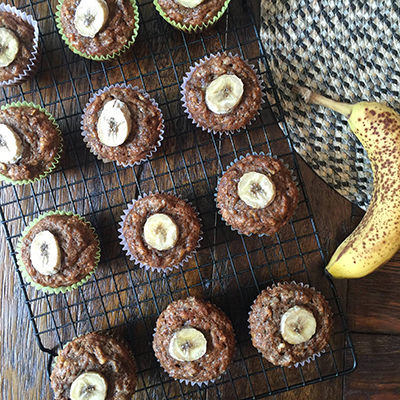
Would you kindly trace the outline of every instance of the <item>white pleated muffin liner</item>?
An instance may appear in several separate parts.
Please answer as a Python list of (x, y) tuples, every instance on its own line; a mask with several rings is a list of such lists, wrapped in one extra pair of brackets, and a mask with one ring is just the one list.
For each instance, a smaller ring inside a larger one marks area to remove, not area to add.
[[(117, 84), (104, 87), (100, 89), (91, 97), (86, 105), (82, 115), (81, 124), (81, 135), (83, 136), (83, 140), (90, 151), (93, 154), (101, 161), (107, 163), (115, 161), (117, 165), (125, 167), (132, 167), (148, 160), (157, 150), (161, 145), (161, 141), (163, 140), (164, 130), (165, 125), (164, 124), (163, 114), (157, 103), (148, 93), (141, 89), (137, 86), (133, 86), (129, 84), (125, 84)], [(159, 139), (152, 150), (143, 158), (134, 162), (125, 164), (116, 160), (111, 160), (103, 157), (94, 150), (90, 144), (87, 135), (87, 131), (84, 130), (83, 126), (83, 122), (85, 114), (88, 108), (95, 99), (102, 94), (107, 92), (113, 88), (130, 89), (139, 92), (155, 106), (160, 114), (161, 118), (161, 127), (159, 137)]]
[[(238, 229), (233, 227), (229, 224), (227, 222), (222, 216), (221, 212), (220, 207), (218, 207), (217, 197), (218, 193), (218, 187), (224, 173), (236, 163), (246, 157), (252, 155), (258, 156), (259, 155), (267, 156), (275, 159), (281, 161), (287, 170), (291, 173), (292, 180), (298, 188), (299, 184), (297, 180), (297, 176), (295, 175), (293, 170), (289, 168), (289, 165), (284, 163), (282, 159), (279, 158), (275, 155), (270, 154), (266, 154), (263, 152), (251, 152), (234, 160), (230, 163), (226, 169), (218, 179), (216, 189), (214, 194), (214, 198), (218, 211), (219, 216), (220, 215), (221, 219), (232, 231), (236, 231), (240, 234), (244, 236), (251, 237), (254, 233), (247, 234), (241, 233)], [(256, 234), (260, 237), (271, 237), (271, 235), (263, 233), (264, 234)], [(291, 220), (296, 213), (296, 209), (291, 217)]]
[[(128, 204), (127, 209), (123, 210), (123, 214), (121, 216), (121, 220), (119, 223), (120, 227), (117, 231), (121, 234), (117, 237), (120, 239), (120, 243), (123, 247), (123, 251), (125, 251), (127, 256), (129, 256), (131, 261), (135, 261), (133, 262), (141, 268), (143, 268), (147, 271), (148, 270), (167, 273), (166, 272), (178, 269), (185, 263), (196, 253), (198, 248), (200, 248), (200, 242), (203, 238), (202, 236), (203, 232), (200, 229), (198, 242), (193, 250), (179, 263), (175, 265), (164, 268), (158, 267), (152, 267), (142, 263), (135, 258), (130, 251), (127, 243), (124, 236), (123, 231), (125, 220), (131, 210), (136, 202), (148, 196), (159, 193), (157, 192), (149, 192), (148, 194), (144, 193), (136, 199), (132, 200), (132, 202)], [(184, 200), (179, 196), (174, 196), (181, 200), (185, 201), (194, 211), (196, 217), (201, 227), (201, 221), (199, 217), (199, 213), (195, 210), (191, 203), (186, 200)], [(168, 193), (161, 192), (159, 194), (166, 194)]]
[(0, 82), (0, 87), (5, 86), (11, 86), (19, 84), (24, 81), (30, 78), (30, 73), (36, 73), (35, 69), (38, 67), (37, 62), (39, 62), (38, 58), (39, 54), (39, 30), (37, 21), (30, 15), (27, 14), (8, 4), (0, 3), (0, 12), (7, 12), (15, 15), (22, 19), (25, 22), (32, 26), (34, 29), (33, 50), (30, 58), (28, 64), (21, 74), (9, 80)]
[[(286, 367), (290, 368), (293, 367), (297, 368), (300, 366), (305, 366), (303, 365), (308, 364), (312, 361), (316, 361), (314, 360), (319, 357), (324, 353), (326, 352), (325, 348), (315, 353), (305, 360), (295, 363)], [(274, 288), (277, 287), (281, 286), (285, 286), (289, 284), (294, 284), (302, 287), (309, 288), (313, 290), (325, 298), (322, 294), (313, 287), (310, 287), (309, 284), (305, 284), (302, 282), (298, 283), (294, 281), (289, 282), (285, 281), (287, 282), (280, 282), (276, 284), (273, 284), (265, 289), (269, 291)], [(254, 305), (258, 297), (258, 295), (254, 301), (253, 300), (253, 305)], [(248, 328), (250, 332), (250, 321), (248, 320), (249, 323)], [(253, 310), (252, 308), (251, 311), (248, 313), (249, 317)], [(257, 349), (258, 352), (265, 358), (259, 350)]]
[(188, 118), (192, 120), (196, 127), (200, 128), (204, 131), (208, 131), (209, 133), (218, 134), (221, 136), (224, 134), (234, 133), (235, 131), (239, 131), (244, 128), (251, 125), (256, 119), (262, 109), (262, 106), (265, 102), (264, 98), (265, 96), (265, 88), (262, 80), (254, 66), (247, 61), (238, 55), (232, 55), (232, 53), (230, 52), (226, 54), (230, 57), (237, 57), (244, 61), (248, 67), (252, 69), (255, 74), (258, 84), (261, 90), (261, 97), (260, 106), (258, 110), (255, 114), (253, 118), (246, 124), (239, 128), (235, 130), (228, 130), (220, 131), (205, 127), (199, 124), (189, 111), (187, 107), (185, 91), (186, 86), (187, 82), (191, 77), (196, 68), (200, 66), (214, 58), (220, 57), (223, 54), (219, 52), (218, 53), (207, 56), (195, 63), (186, 74), (183, 79), (180, 92), (182, 96), (181, 100), (183, 104), (184, 110), (188, 115)]

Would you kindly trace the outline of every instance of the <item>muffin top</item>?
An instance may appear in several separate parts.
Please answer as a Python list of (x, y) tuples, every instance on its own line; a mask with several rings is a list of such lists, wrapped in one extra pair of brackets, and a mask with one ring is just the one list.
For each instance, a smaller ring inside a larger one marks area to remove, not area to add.
[(32, 180), (39, 177), (45, 172), (52, 168), (54, 163), (58, 160), (61, 149), (61, 137), (57, 125), (51, 121), (45, 113), (37, 108), (32, 106), (11, 106), (0, 111), (0, 152), (1, 156), (0, 165), (0, 174), (14, 181), (27, 180)]
[(237, 130), (245, 126), (257, 115), (262, 103), (262, 91), (255, 70), (239, 56), (224, 53), (211, 56), (200, 61), (185, 77), (182, 85), (183, 95), (182, 99), (191, 119), (205, 130), (220, 132), (224, 132)]
[(153, 100), (142, 90), (137, 87), (117, 85), (100, 91), (87, 106), (84, 113), (82, 126), (84, 139), (91, 151), (106, 162), (115, 161), (122, 165), (132, 165), (143, 160), (153, 152), (162, 138), (164, 125), (161, 111)]
[(184, 26), (201, 26), (216, 17), (226, 2), (226, 0), (157, 0), (160, 7), (165, 14), (171, 21)]
[(194, 297), (190, 297), (184, 300), (179, 300), (172, 303), (161, 313), (157, 321), (153, 344), (153, 348), (156, 356), (164, 370), (173, 378), (200, 383), (215, 379), (225, 371), (233, 356), (235, 345), (233, 329), (231, 322), (225, 314), (219, 308), (208, 302)]
[(199, 220), (193, 208), (183, 200), (173, 195), (162, 193), (151, 194), (133, 202), (122, 222), (122, 234), (121, 238), (126, 244), (128, 252), (137, 263), (160, 270), (164, 270), (181, 264), (191, 255), (198, 246), (201, 232)]
[(249, 320), (253, 346), (257, 348), (268, 361), (275, 365), (290, 366), (308, 360), (323, 350), (329, 342), (333, 324), (331, 308), (323, 296), (318, 292), (310, 287), (292, 282), (272, 286), (262, 291), (252, 305)]
[[(91, 0), (85, 9), (85, 0), (63, 0), (60, 10), (60, 16), (59, 20), (62, 28), (62, 32), (68, 40), (70, 47), (90, 57), (111, 55), (124, 49), (132, 39), (138, 27), (138, 16), (135, 8), (130, 0)], [(96, 9), (96, 13), (92, 12)]]
[(97, 239), (90, 225), (77, 215), (55, 214), (46, 215), (32, 226), (21, 239), (20, 255), (27, 272), (34, 282), (44, 287), (56, 288), (69, 286), (80, 281), (93, 271), (97, 266), (99, 250)]
[(222, 176), (217, 187), (217, 205), (224, 220), (241, 234), (250, 235), (250, 234), (271, 235), (275, 233), (285, 225), (293, 215), (298, 203), (299, 193), (290, 171), (283, 165), (282, 161), (266, 155), (251, 154), (235, 162)]
[(28, 66), (33, 66), (34, 60), (37, 54), (38, 44), (38, 39), (36, 30), (37, 26), (35, 20), (33, 25), (23, 19), (17, 12), (26, 17), (26, 14), (16, 10), (15, 12), (2, 10), (0, 13), (0, 39), (2, 46), (0, 53), (0, 82), (6, 84), (11, 80), (17, 78), (28, 71)]
[(50, 379), (56, 400), (75, 400), (76, 393), (88, 391), (97, 392), (100, 398), (107, 400), (131, 400), (136, 388), (136, 365), (130, 350), (116, 339), (93, 332), (76, 338), (67, 344), (58, 354)]

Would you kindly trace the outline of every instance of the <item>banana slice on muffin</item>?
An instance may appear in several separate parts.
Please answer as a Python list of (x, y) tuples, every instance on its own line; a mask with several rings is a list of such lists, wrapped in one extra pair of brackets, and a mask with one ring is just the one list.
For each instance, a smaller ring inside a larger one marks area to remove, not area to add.
[(194, 361), (199, 359), (206, 353), (207, 347), (207, 342), (205, 337), (202, 332), (194, 328), (190, 327), (185, 327), (175, 332), (171, 340), (169, 346), (169, 352), (171, 356), (175, 359), (179, 361)]
[(217, 114), (226, 114), (232, 111), (240, 102), (242, 98), (244, 90), (244, 86), (242, 80), (235, 75), (224, 74), (211, 82), (207, 88), (206, 91), (205, 99), (207, 107), (213, 112)]
[(115, 147), (123, 144), (129, 136), (131, 129), (131, 115), (128, 106), (122, 100), (114, 99), (105, 104), (100, 115), (97, 126), (98, 135), (100, 142), (108, 146)]
[(53, 234), (49, 230), (45, 230), (38, 233), (34, 238), (31, 244), (30, 252), (30, 256), (33, 267), (40, 273), (43, 275), (54, 275), (60, 269), (61, 263), (61, 253), (59, 245), (57, 240)]
[(94, 38), (99, 31), (104, 27), (107, 21), (109, 14), (109, 9), (107, 4), (105, 0), (82, 0), (77, 7), (74, 20), (75, 27), (80, 35), (87, 37)]
[(77, 378), (73, 382), (71, 386), (70, 396), (71, 400), (105, 400), (107, 393), (107, 383), (103, 376), (98, 373), (94, 372), (87, 372), (82, 374)]
[(1, 162), (6, 163), (14, 164), (21, 158), (23, 149), (22, 142), (19, 137), (12, 128), (5, 124), (0, 124), (0, 158)]
[(0, 67), (5, 67), (11, 64), (15, 59), (19, 50), (19, 41), (16, 35), (8, 28), (2, 27), (0, 30)]

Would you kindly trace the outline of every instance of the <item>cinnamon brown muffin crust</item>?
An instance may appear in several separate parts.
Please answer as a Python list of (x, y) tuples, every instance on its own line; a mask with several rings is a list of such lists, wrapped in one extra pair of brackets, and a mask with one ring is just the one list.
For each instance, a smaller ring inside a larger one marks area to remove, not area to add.
[[(107, 90), (100, 94), (95, 96), (94, 100), (88, 104), (83, 117), (83, 133), (88, 146), (94, 153), (98, 155), (106, 161), (116, 161), (123, 165), (131, 165), (144, 159), (156, 148), (163, 132), (163, 120), (161, 111), (144, 92), (136, 88), (129, 86), (124, 87), (116, 86), (112, 86)], [(120, 100), (128, 106), (130, 112), (132, 123), (131, 132), (123, 144), (115, 147), (109, 146), (100, 142), (97, 130), (97, 125), (102, 109), (106, 103), (114, 99)]]
[[(168, 267), (177, 266), (182, 262), (197, 248), (201, 233), (200, 226), (196, 213), (189, 204), (175, 196), (163, 193), (155, 193), (144, 197), (134, 202), (123, 224), (122, 233), (130, 253), (137, 262), (149, 267), (165, 269)], [(162, 213), (168, 215), (178, 227), (178, 238), (176, 243), (171, 249), (160, 251), (149, 246), (144, 239), (143, 230), (144, 225), (149, 217), (158, 213)]]
[(57, 155), (60, 151), (61, 142), (61, 138), (58, 131), (45, 113), (34, 107), (20, 106), (16, 106), (0, 110), (0, 123), (8, 125), (18, 136), (22, 140), (23, 151), (21, 159), (14, 164), (2, 163), (0, 159), (0, 174), (5, 176), (14, 181), (23, 180), (27, 180), (36, 178), (51, 168)]
[(128, 43), (131, 39), (134, 32), (134, 28), (137, 22), (133, 6), (129, 0), (106, 0), (109, 10), (109, 15), (106, 24), (100, 32), (98, 32), (94, 38), (86, 37), (79, 34), (74, 24), (76, 9), (81, 0), (63, 0), (60, 10), (60, 20), (64, 34), (73, 48), (90, 56), (105, 56), (122, 50)]
[[(281, 161), (265, 155), (254, 155), (244, 157), (231, 166), (222, 176), (218, 185), (217, 192), (217, 205), (224, 220), (240, 233), (245, 235), (256, 234), (260, 235), (265, 234), (270, 235), (276, 232), (284, 226), (292, 216), (297, 206), (299, 193), (290, 171), (285, 167)], [(274, 200), (270, 204), (263, 208), (256, 209), (246, 204), (238, 195), (238, 184), (241, 177), (246, 173), (251, 171), (255, 171), (266, 175), (274, 182), (276, 193)]]
[[(153, 344), (153, 349), (157, 358), (164, 369), (169, 375), (175, 379), (180, 379), (192, 382), (200, 383), (215, 379), (225, 372), (233, 357), (235, 345), (235, 341), (232, 324), (228, 317), (220, 309), (208, 302), (194, 297), (190, 297), (184, 300), (179, 300), (172, 303), (161, 313), (157, 321)], [(202, 357), (194, 361), (179, 361), (175, 359), (170, 355), (168, 350), (171, 339), (175, 332), (184, 327), (192, 327), (202, 332), (207, 341), (207, 351)]]
[(10, 12), (2, 11), (4, 12), (0, 12), (0, 27), (9, 29), (15, 34), (18, 39), (19, 45), (19, 49), (15, 59), (8, 66), (0, 67), (0, 82), (8, 81), (24, 73), (31, 62), (32, 54), (34, 50), (34, 44), (35, 34), (33, 26), (18, 16)]
[[(43, 286), (55, 288), (62, 286), (69, 286), (80, 281), (97, 267), (96, 257), (98, 250), (98, 243), (89, 225), (75, 215), (59, 215), (48, 215), (36, 223), (22, 239), (21, 253), (21, 257), (27, 271), (33, 281)], [(61, 252), (61, 266), (58, 272), (52, 275), (43, 275), (34, 268), (30, 256), (30, 247), (36, 235), (45, 230), (50, 231), (55, 237), (59, 244)]]
[[(249, 319), (250, 325), (250, 330), (253, 346), (257, 348), (268, 361), (275, 365), (288, 366), (305, 361), (323, 350), (329, 342), (333, 324), (331, 308), (323, 296), (318, 292), (306, 285), (302, 286), (293, 282), (270, 287), (261, 292), (252, 306)], [(283, 339), (280, 329), (280, 325), (282, 317), (288, 309), (295, 306), (300, 306), (312, 312), (317, 323), (316, 332), (309, 340), (298, 344), (291, 344)]]
[(75, 379), (85, 372), (95, 372), (101, 374), (105, 379), (108, 385), (106, 400), (131, 400), (135, 392), (136, 382), (136, 367), (134, 359), (128, 348), (113, 338), (93, 332), (76, 338), (71, 341), (60, 351), (50, 378), (51, 382), (51, 386), (54, 392), (55, 400), (70, 400), (70, 388)]
[(210, 21), (215, 17), (225, 4), (225, 0), (205, 0), (200, 4), (193, 8), (184, 7), (175, 0), (158, 0), (158, 3), (161, 8), (170, 19), (175, 22), (183, 25), (200, 26), (205, 22)]
[[(255, 71), (240, 57), (224, 53), (213, 56), (198, 65), (188, 76), (183, 85), (184, 102), (192, 119), (202, 127), (213, 131), (222, 132), (237, 130), (248, 124), (256, 115), (260, 108), (262, 100), (262, 91)], [(227, 74), (235, 75), (242, 80), (244, 87), (244, 92), (238, 105), (230, 112), (226, 114), (218, 114), (214, 113), (207, 107), (205, 99), (206, 91), (211, 82), (220, 76)]]

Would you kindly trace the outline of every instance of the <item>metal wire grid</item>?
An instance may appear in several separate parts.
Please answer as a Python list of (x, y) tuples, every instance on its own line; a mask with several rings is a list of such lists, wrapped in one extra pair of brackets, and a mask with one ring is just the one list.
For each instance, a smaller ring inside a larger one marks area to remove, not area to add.
[[(44, 180), (22, 187), (2, 185), (0, 210), (3, 228), (17, 271), (39, 347), (52, 358), (58, 348), (77, 335), (96, 330), (105, 330), (125, 339), (133, 349), (138, 365), (137, 399), (167, 398), (198, 399), (208, 398), (229, 399), (254, 399), (289, 390), (351, 372), (355, 366), (355, 357), (348, 330), (334, 285), (329, 279), (322, 278), (323, 257), (309, 204), (293, 150), (287, 136), (281, 108), (251, 11), (244, 2), (232, 1), (229, 12), (213, 29), (197, 35), (186, 35), (175, 30), (161, 19), (150, 1), (140, 0), (140, 29), (136, 44), (118, 60), (107, 63), (92, 62), (74, 55), (61, 40), (54, 23), (55, 2), (43, 0), (17, 3), (16, 6), (33, 15), (39, 22), (43, 57), (40, 71), (32, 81), (16, 88), (2, 89), (2, 103), (23, 100), (39, 103), (54, 115), (64, 134), (65, 149), (61, 167)], [(328, 349), (320, 358), (298, 369), (274, 367), (263, 359), (251, 345), (247, 320), (248, 309), (260, 291), (269, 285), (284, 280), (294, 280), (309, 283), (325, 294), (334, 312), (334, 333)], [(203, 388), (188, 386), (173, 380), (159, 367), (151, 349), (152, 334), (158, 314), (172, 301), (190, 295), (206, 297), (222, 308), (232, 320), (237, 338), (237, 351), (227, 373), (215, 382)], [(93, 278), (78, 290), (62, 295), (46, 295), (25, 284), (15, 261), (15, 248), (22, 229), (39, 214), (56, 209), (70, 210), (86, 217), (97, 230), (102, 248), (101, 263)], [(253, 151), (275, 154), (292, 169), (300, 190), (299, 206), (291, 222), (273, 237), (243, 237), (232, 231), (222, 222), (215, 209), (214, 194), (218, 178), (234, 159)], [(244, 131), (220, 137), (197, 130), (187, 119), (181, 106), (179, 89), (183, 76), (196, 61), (216, 51), (228, 51), (240, 55), (259, 68), (261, 77), (272, 101), (264, 106), (260, 116)], [(164, 114), (166, 129), (162, 146), (149, 161), (133, 168), (123, 168), (100, 162), (87, 150), (81, 138), (79, 125), (82, 111), (91, 94), (103, 86), (122, 82), (142, 87), (158, 102)], [(116, 230), (123, 210), (131, 200), (145, 192), (166, 190), (188, 199), (200, 214), (203, 226), (202, 246), (190, 262), (166, 275), (146, 271), (133, 265), (122, 253)], [(278, 111), (282, 132), (271, 115), (272, 107)]]

